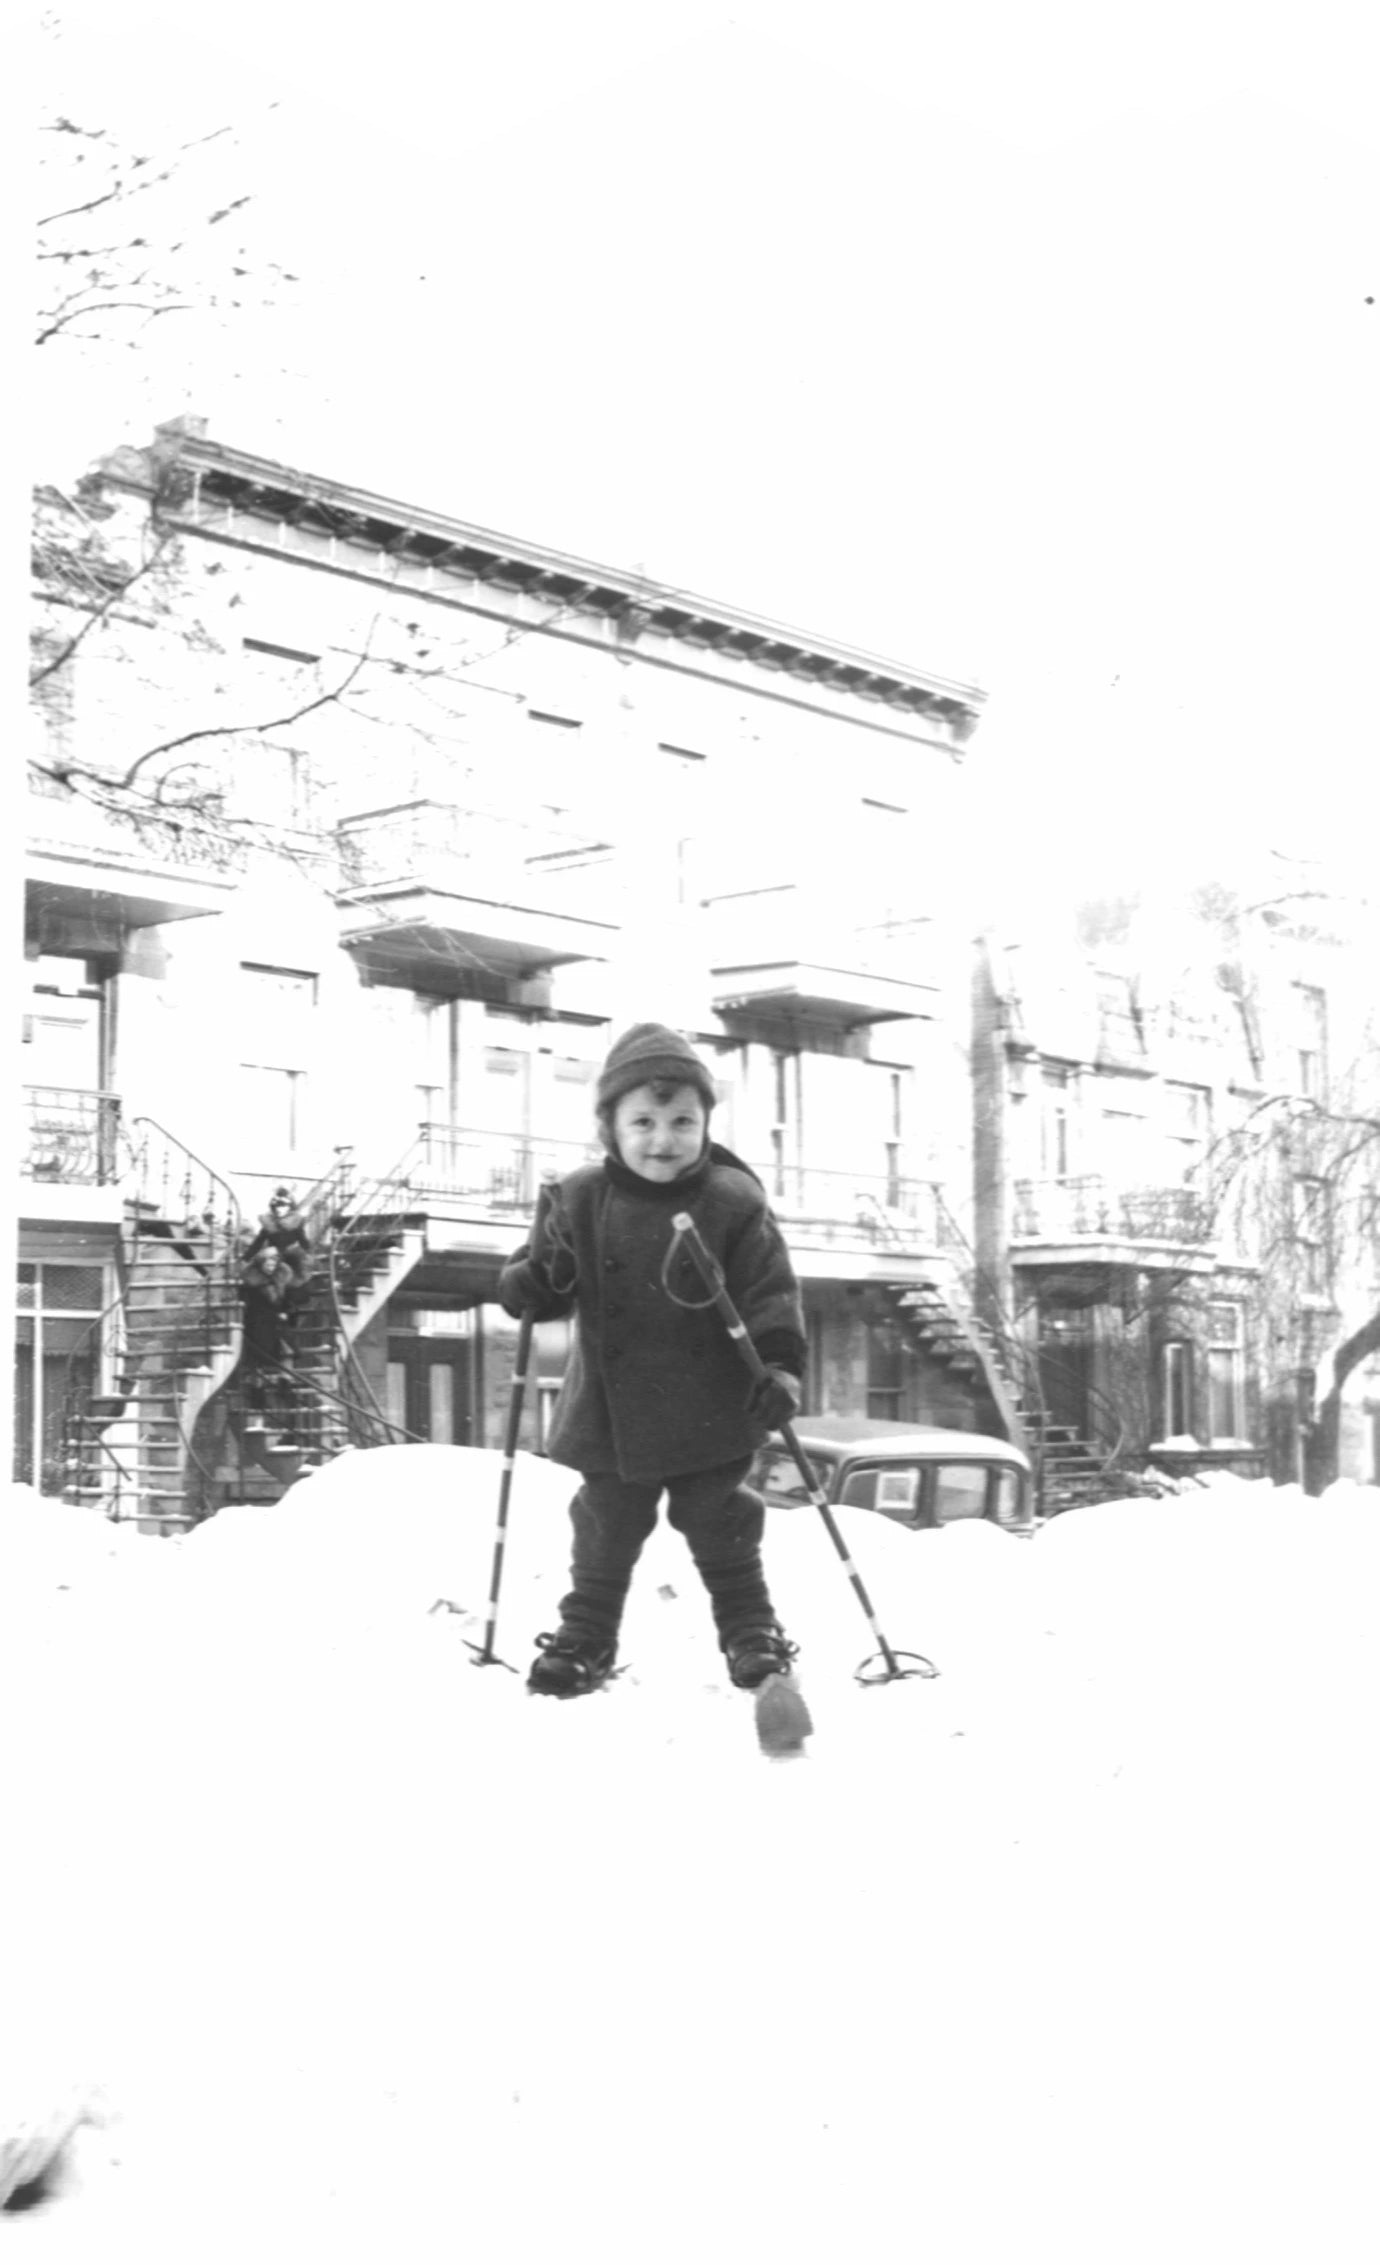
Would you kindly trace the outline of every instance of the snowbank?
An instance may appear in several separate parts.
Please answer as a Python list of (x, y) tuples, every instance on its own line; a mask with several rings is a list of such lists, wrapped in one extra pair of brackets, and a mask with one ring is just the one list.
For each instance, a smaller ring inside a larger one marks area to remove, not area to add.
[(1377, 1699), (1380, 1496), (1343, 1487), (1319, 1502), (1241, 1482), (1070, 1513), (1025, 1542), (976, 1524), (919, 1536), (858, 1511), (840, 1521), (890, 1645), (931, 1655), (940, 1676), (862, 1688), (852, 1671), (877, 1645), (821, 1522), (809, 1510), (772, 1514), (767, 1563), (817, 1722), (810, 1761), (777, 1769), (757, 1757), (747, 1702), (726, 1686), (704, 1597), (680, 1538), (659, 1527), (640, 1565), (625, 1625), (624, 1675), (576, 1706), (528, 1699), (521, 1675), (566, 1583), (568, 1474), (519, 1457), (495, 1666), (475, 1666), (490, 1578), (499, 1456), (412, 1446), (341, 1457), (268, 1510), (228, 1510), (177, 1545), (106, 1534), (20, 1501), (0, 1535), (14, 1606), (0, 1700), (25, 1732), (9, 1774), (21, 1856), (3, 1879), (5, 1941), (23, 1946), (24, 1991), (8, 1997), (9, 2135), (105, 2086), (118, 2120), (77, 2129), (68, 2193), (12, 2227), (84, 2261), (383, 2253), (440, 2264), (477, 2247), (514, 2265), (596, 2246), (608, 2265), (746, 2265), (768, 2249), (812, 2260), (851, 2254), (859, 2242), (963, 2265), (1021, 2252), (1086, 2265), (1156, 2258), (1374, 2254), (1368, 2037), (1380, 2012), (1372, 1942), (1379, 1873), (1366, 1800)]

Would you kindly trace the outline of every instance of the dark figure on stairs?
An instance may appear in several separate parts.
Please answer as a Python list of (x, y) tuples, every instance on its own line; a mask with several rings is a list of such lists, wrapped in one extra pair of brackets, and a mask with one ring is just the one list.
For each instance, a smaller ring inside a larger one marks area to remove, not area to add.
[(242, 1254), (246, 1262), (253, 1261), (264, 1251), (271, 1248), (277, 1252), (293, 1282), (304, 1286), (310, 1270), (310, 1247), (304, 1215), (298, 1207), (290, 1190), (285, 1186), (278, 1186), (266, 1211), (260, 1218), (258, 1229)]
[(242, 1359), (246, 1374), (248, 1403), (252, 1411), (290, 1424), (294, 1397), (290, 1368), (288, 1318), (291, 1277), (279, 1251), (270, 1244), (244, 1263), (240, 1276), (243, 1307)]

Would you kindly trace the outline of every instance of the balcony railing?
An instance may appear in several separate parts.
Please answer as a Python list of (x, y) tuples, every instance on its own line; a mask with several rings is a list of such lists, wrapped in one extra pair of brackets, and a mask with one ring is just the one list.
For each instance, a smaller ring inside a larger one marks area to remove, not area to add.
[(158, 811), (95, 802), (36, 771), (29, 778), (32, 801), (27, 820), (30, 847), (35, 851), (80, 852), (95, 860), (142, 871), (149, 866), (197, 869), (222, 875), (244, 871), (247, 855), (245, 844), (226, 823), (212, 803)]
[(115, 1182), (119, 1168), (117, 1151), (120, 1122), (120, 1101), (115, 1094), (57, 1087), (26, 1086), (26, 1139), (20, 1174), (31, 1180), (68, 1185), (105, 1186)]
[(1212, 1209), (1202, 1194), (1182, 1186), (1125, 1189), (1116, 1187), (1097, 1174), (1052, 1181), (1016, 1181), (1013, 1232), (1017, 1238), (1059, 1242), (1080, 1238), (1199, 1246), (1212, 1240)]
[(342, 886), (363, 891), (402, 884), (507, 903), (544, 906), (574, 914), (608, 905), (612, 847), (567, 830), (541, 826), (502, 813), (421, 800), (346, 817), (339, 826)]
[[(758, 1162), (753, 1165), (779, 1218), (790, 1228), (819, 1231), (836, 1243), (909, 1255), (949, 1249), (954, 1237), (938, 1183), (895, 1175)], [(542, 1178), (563, 1175), (582, 1163), (599, 1162), (604, 1152), (598, 1144), (510, 1136), (426, 1124), (395, 1183), (395, 1200), (472, 1202), (490, 1216), (523, 1219), (531, 1212)]]

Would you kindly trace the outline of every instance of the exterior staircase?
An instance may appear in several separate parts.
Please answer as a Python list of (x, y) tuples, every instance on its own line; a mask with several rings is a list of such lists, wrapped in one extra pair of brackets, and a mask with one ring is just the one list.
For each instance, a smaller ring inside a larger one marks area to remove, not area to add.
[[(132, 1120), (118, 1263), (120, 1290), (113, 1307), (92, 1326), (100, 1341), (103, 1382), (94, 1392), (69, 1385), (64, 1424), (66, 1497), (156, 1533), (177, 1533), (190, 1523), (188, 1479), (192, 1437), (200, 1409), (233, 1369), (238, 1352), (240, 1307), (235, 1264), (239, 1209), (227, 1184), (153, 1120)], [(73, 1360), (68, 1376), (78, 1375), (87, 1364)]]
[(978, 1314), (956, 1281), (946, 1285), (930, 1280), (905, 1288), (888, 1285), (886, 1295), (912, 1348), (959, 1378), (1001, 1435), (1028, 1452), (1034, 1469), (1037, 1513), (1045, 1518), (1081, 1503), (1105, 1499), (1136, 1487), (1134, 1478), (1118, 1466), (1122, 1427), (1115, 1411), (1109, 1410), (1110, 1448), (1051, 1420), (1043, 1401), (1035, 1357), (1013, 1333), (995, 1327)]
[[(248, 1238), (230, 1185), (152, 1119), (132, 1119), (127, 1131), (117, 1297), (88, 1333), (100, 1349), (94, 1364), (87, 1341), (70, 1360), (64, 1419), (65, 1498), (157, 1534), (177, 1535), (229, 1501), (276, 1501), (302, 1471), (352, 1446), (403, 1436), (378, 1406), (352, 1354), (353, 1340), (410, 1272), (425, 1248), (424, 1218), (385, 1206), (403, 1200), (403, 1189), (374, 1188), (361, 1206), (352, 1196), (346, 1152), (306, 1201), (314, 1266), (293, 1333), (293, 1360), (272, 1380), (252, 1375), (242, 1357), (241, 1253)], [(95, 1366), (100, 1371), (95, 1389), (80, 1382)]]
[(204, 1517), (228, 1502), (276, 1501), (303, 1471), (321, 1465), (351, 1446), (369, 1446), (411, 1436), (387, 1420), (353, 1354), (354, 1341), (405, 1280), (425, 1251), (425, 1218), (383, 1207), (389, 1199), (402, 1200), (403, 1191), (379, 1186), (360, 1199), (353, 1189), (349, 1151), (341, 1150), (332, 1169), (301, 1203), (312, 1262), (305, 1293), (289, 1329), (290, 1355), (277, 1375), (260, 1378), (238, 1362), (206, 1407), (201, 1431), (205, 1450), (194, 1491), (195, 1514)]

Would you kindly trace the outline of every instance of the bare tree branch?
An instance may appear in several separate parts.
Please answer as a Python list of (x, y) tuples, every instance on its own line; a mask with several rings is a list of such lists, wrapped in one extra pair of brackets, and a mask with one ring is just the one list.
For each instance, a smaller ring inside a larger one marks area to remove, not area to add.
[(117, 783), (123, 788), (129, 788), (146, 764), (158, 756), (200, 741), (246, 735), (260, 736), (286, 728), (312, 712), (341, 700), (368, 662), (367, 651), (358, 656), (340, 684), (321, 693), (284, 716), (266, 721), (219, 726), (200, 727), (161, 742), (145, 750)]
[(89, 634), (106, 620), (113, 609), (124, 602), (130, 591), (158, 565), (174, 537), (169, 529), (159, 529), (152, 547), (140, 565), (116, 586), (112, 587), (90, 607), (80, 628), (57, 651), (30, 671), (30, 688), (36, 689), (66, 667)]

